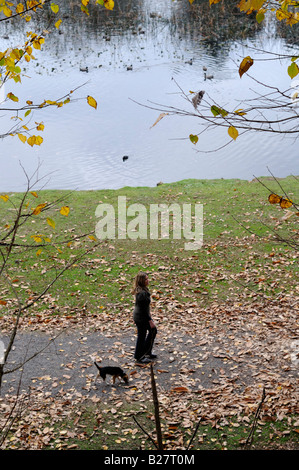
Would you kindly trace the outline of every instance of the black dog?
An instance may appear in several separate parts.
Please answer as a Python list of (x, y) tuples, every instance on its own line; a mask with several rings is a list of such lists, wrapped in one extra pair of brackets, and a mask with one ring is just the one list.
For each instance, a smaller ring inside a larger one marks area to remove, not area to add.
[(99, 375), (103, 378), (104, 382), (107, 374), (113, 376), (113, 385), (115, 382), (117, 376), (119, 378), (119, 380), (123, 379), (125, 383), (128, 383), (128, 375), (119, 367), (112, 366), (100, 367), (95, 361), (94, 363), (95, 365), (99, 371), (96, 378), (96, 380)]

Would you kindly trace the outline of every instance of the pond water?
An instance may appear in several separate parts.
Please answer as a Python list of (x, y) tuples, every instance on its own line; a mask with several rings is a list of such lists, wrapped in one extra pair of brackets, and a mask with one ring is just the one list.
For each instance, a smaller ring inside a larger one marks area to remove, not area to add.
[[(208, 6), (196, 14), (186, 1), (158, 1), (141, 0), (133, 2), (118, 1), (114, 12), (109, 12), (101, 7), (93, 7), (89, 18), (79, 12), (75, 2), (64, 1), (60, 14), (63, 21), (59, 31), (47, 23), (45, 16), (34, 20), (38, 28), (47, 29), (46, 41), (42, 51), (35, 51), (36, 60), (27, 65), (21, 84), (6, 83), (5, 94), (12, 90), (19, 98), (19, 105), (30, 99), (37, 102), (47, 99), (55, 100), (82, 85), (73, 95), (77, 100), (59, 109), (53, 107), (32, 112), (29, 124), (44, 121), (43, 144), (32, 148), (15, 137), (7, 137), (1, 141), (0, 174), (0, 191), (21, 191), (26, 185), (24, 170), (31, 176), (40, 163), (39, 175), (45, 177), (40, 184), (50, 189), (114, 189), (126, 186), (155, 186), (159, 181), (170, 182), (188, 178), (232, 178), (251, 179), (271, 172), (280, 177), (299, 173), (297, 140), (267, 134), (247, 133), (225, 147), (230, 138), (224, 130), (208, 131), (202, 134), (196, 146), (187, 137), (198, 132), (198, 121), (192, 117), (166, 116), (153, 127), (160, 111), (150, 108), (153, 102), (167, 106), (185, 106), (179, 87), (187, 92), (203, 90), (220, 103), (231, 107), (254, 89), (255, 84), (248, 76), (238, 77), (238, 64), (247, 54), (261, 59), (260, 49), (278, 53), (296, 51), (292, 41), (278, 30), (275, 21), (269, 20), (262, 27), (248, 17), (242, 19), (235, 11), (231, 18), (222, 19), (221, 7), (212, 11)], [(255, 61), (254, 77), (285, 90), (290, 87), (290, 79), (286, 71), (288, 61)], [(0, 50), (22, 42), (23, 33), (30, 28), (22, 23), (11, 25), (6, 22), (0, 24)], [(7, 103), (0, 105), (1, 133), (11, 125), (11, 115), (1, 110)], [(95, 110), (86, 104), (86, 95), (92, 95), (97, 101), (99, 107)], [(213, 80), (205, 80), (203, 66), (213, 75)], [(123, 155), (130, 157), (123, 162)]]

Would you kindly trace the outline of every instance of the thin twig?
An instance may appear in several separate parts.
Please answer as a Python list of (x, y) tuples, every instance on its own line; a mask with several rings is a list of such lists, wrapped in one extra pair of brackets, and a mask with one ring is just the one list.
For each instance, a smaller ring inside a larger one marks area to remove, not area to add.
[(252, 444), (253, 440), (253, 436), (256, 428), (257, 423), (266, 395), (265, 390), (265, 386), (263, 389), (262, 398), (260, 402), (256, 411), (252, 426), (249, 434), (246, 441), (245, 446), (246, 448), (250, 448)]
[(201, 418), (200, 418), (195, 429), (191, 439), (188, 445), (186, 450), (190, 450), (189, 449), (194, 439), (199, 428), (200, 422), (201, 422)]
[(148, 437), (152, 442), (158, 451), (158, 448), (155, 442), (145, 429), (142, 427), (135, 417), (136, 416), (132, 416), (135, 422), (138, 426)]
[(153, 398), (155, 413), (155, 420), (157, 437), (158, 447), (159, 450), (163, 450), (163, 446), (162, 435), (160, 419), (159, 408), (159, 403), (157, 393), (156, 385), (154, 376), (153, 367), (152, 363), (150, 364), (151, 376), (151, 382)]

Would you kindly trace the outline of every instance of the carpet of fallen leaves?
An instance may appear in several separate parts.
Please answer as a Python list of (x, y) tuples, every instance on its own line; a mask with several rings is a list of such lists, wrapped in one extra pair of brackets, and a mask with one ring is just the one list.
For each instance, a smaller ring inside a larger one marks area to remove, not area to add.
[[(153, 315), (158, 327), (158, 335), (154, 350), (159, 355), (154, 365), (166, 449), (179, 449), (185, 447), (181, 427), (191, 433), (198, 421), (222, 427), (234, 420), (234, 426), (251, 422), (265, 387), (266, 397), (260, 418), (262, 422), (274, 422), (288, 419), (290, 433), (298, 433), (298, 368), (299, 364), (298, 317), (298, 299), (291, 297), (281, 298), (277, 301), (261, 299), (210, 304), (205, 308), (196, 302), (181, 302), (160, 296), (158, 292), (153, 292)], [(95, 406), (95, 417), (100, 428), (103, 421), (103, 412), (117, 427), (103, 432), (116, 434), (115, 446), (125, 448), (125, 443), (141, 433), (132, 419), (130, 409), (146, 410), (152, 399), (149, 367), (139, 367), (134, 363), (133, 354), (136, 335), (129, 306), (118, 306), (104, 313), (90, 315), (82, 308), (74, 315), (59, 315), (28, 316), (22, 322), (19, 338), (24, 341), (22, 350), (23, 358), (30, 355), (28, 344), (32, 343), (34, 352), (40, 346), (34, 346), (34, 337), (43, 339), (42, 347), (50, 341), (49, 346), (35, 358), (29, 372), (25, 364), (21, 377), (11, 374), (6, 375), (0, 400), (1, 420), (0, 427), (4, 426), (10, 413), (20, 415), (13, 424), (12, 432), (3, 447), (27, 449), (41, 449), (45, 448), (68, 449), (77, 448), (73, 440), (89, 441), (96, 431), (90, 432), (81, 421), (83, 411), (91, 404)], [(119, 365), (129, 373), (129, 385), (105, 383), (95, 379), (94, 357), (104, 365)], [(7, 367), (11, 368), (22, 359), (17, 343), (15, 353)], [(9, 331), (11, 320), (7, 318), (2, 321), (3, 332)], [(17, 407), (15, 397), (19, 379), (21, 384)], [(115, 420), (115, 416), (122, 412), (122, 420)], [(72, 423), (70, 427), (60, 426), (67, 421)], [(123, 406), (130, 411), (121, 412)], [(199, 434), (197, 445), (203, 437)], [(153, 431), (155, 424), (150, 420)]]

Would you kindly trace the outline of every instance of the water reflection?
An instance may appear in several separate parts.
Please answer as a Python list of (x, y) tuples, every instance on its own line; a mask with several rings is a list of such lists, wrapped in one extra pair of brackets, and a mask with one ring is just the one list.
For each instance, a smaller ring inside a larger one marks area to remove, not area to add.
[[(131, 99), (145, 104), (151, 101), (179, 106), (182, 100), (173, 78), (186, 90), (203, 88), (221, 102), (229, 103), (238, 97), (245, 96), (252, 84), (247, 77), (238, 78), (236, 63), (248, 53), (251, 44), (274, 51), (281, 51), (285, 44), (277, 35), (275, 23), (271, 22), (259, 26), (254, 19), (240, 14), (231, 2), (216, 5), (211, 9), (206, 1), (193, 8), (186, 1), (117, 1), (113, 12), (91, 5), (89, 18), (82, 14), (78, 2), (63, 1), (59, 12), (63, 22), (58, 32), (54, 26), (49, 10), (38, 16), (30, 27), (47, 31), (44, 51), (36, 54), (37, 60), (28, 64), (22, 86), (10, 85), (22, 102), (31, 99), (38, 100), (58, 98), (86, 81), (85, 89), (78, 91), (78, 96), (92, 95), (98, 100), (98, 108), (96, 112), (79, 100), (59, 110), (49, 109), (35, 112), (32, 120), (45, 121), (44, 142), (40, 148), (31, 148), (13, 137), (1, 141), (0, 190), (21, 190), (24, 183), (24, 176), (19, 164), (19, 159), (29, 173), (34, 171), (39, 160), (43, 161), (43, 173), (54, 173), (48, 184), (49, 188), (73, 188), (77, 189), (118, 188), (123, 186), (154, 185), (159, 181), (169, 182), (185, 178), (251, 178), (267, 173), (267, 165), (279, 176), (299, 172), (296, 146), (292, 141), (266, 136), (249, 136), (216, 153), (196, 153), (194, 146), (188, 140), (188, 135), (196, 132), (196, 122), (185, 118), (169, 117), (151, 129), (157, 117), (157, 113), (134, 103)], [(0, 49), (4, 51), (10, 44), (21, 43), (24, 30), (29, 27), (22, 22), (1, 24)], [(255, 70), (258, 77), (271, 77), (277, 86), (288, 89), (290, 78), (281, 72), (281, 64), (271, 62), (265, 66), (259, 62)], [(220, 129), (212, 135), (208, 133), (202, 136), (196, 148), (205, 152), (219, 146), (225, 137)], [(204, 81), (203, 66), (215, 77), (210, 81)], [(10, 120), (9, 116), (0, 118), (2, 126)], [(128, 161), (122, 161), (123, 155), (129, 155)]]

